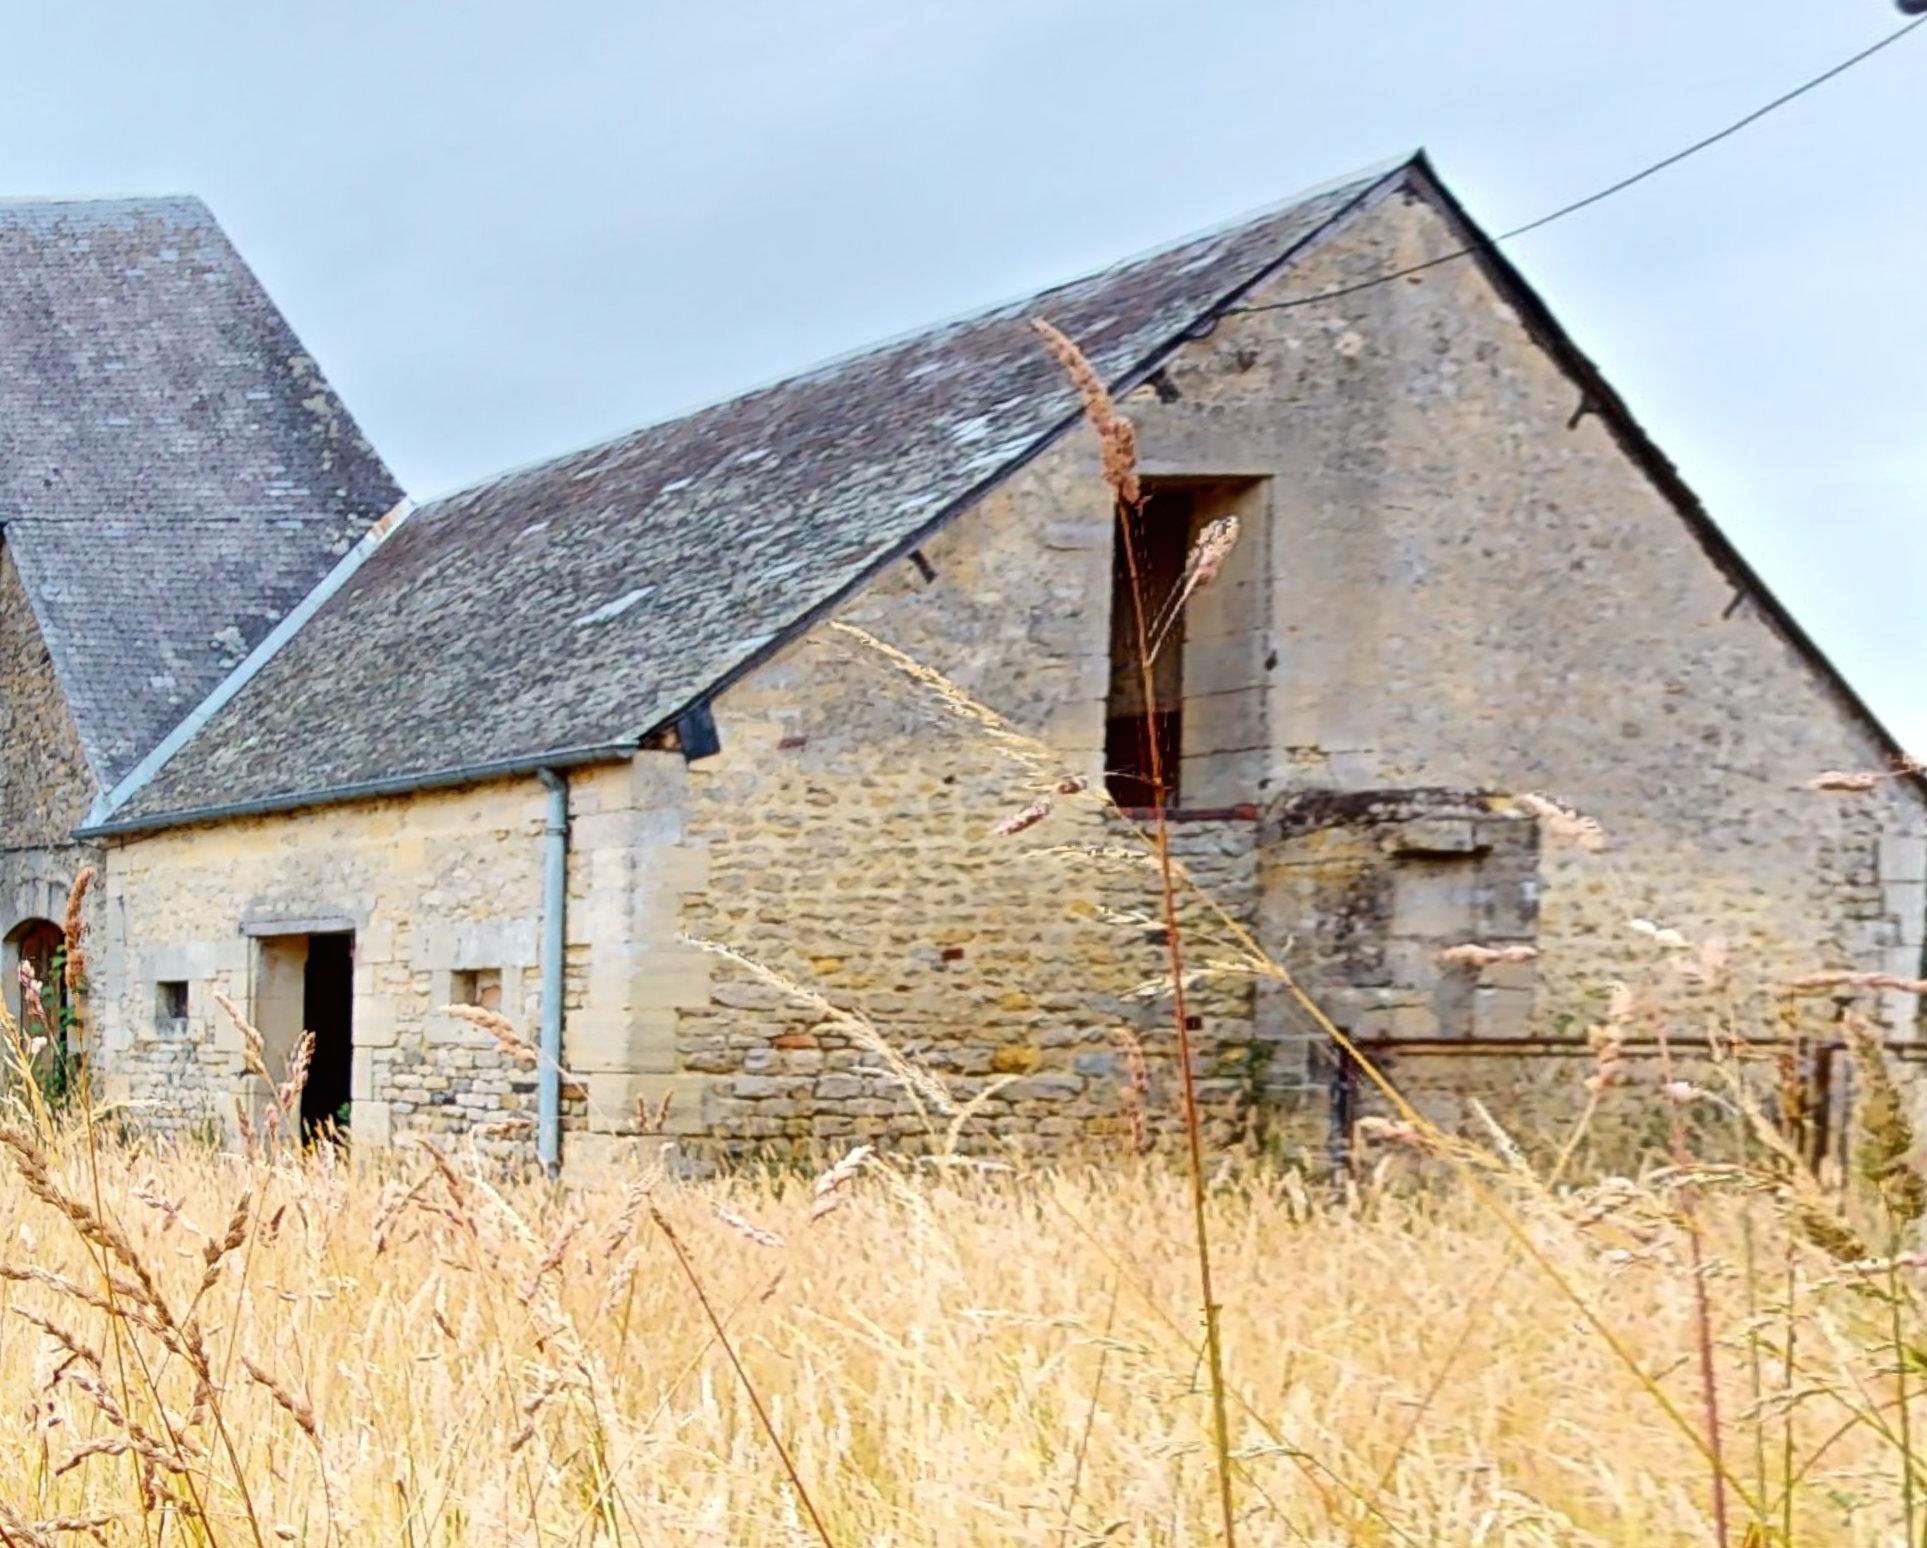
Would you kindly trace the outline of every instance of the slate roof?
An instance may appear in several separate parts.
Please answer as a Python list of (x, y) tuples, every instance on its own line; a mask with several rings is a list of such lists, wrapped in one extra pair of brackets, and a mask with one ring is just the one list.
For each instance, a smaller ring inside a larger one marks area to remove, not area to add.
[(0, 526), (24, 580), (95, 778), (110, 785), (194, 707), (400, 495), (391, 477), (204, 205), (189, 197), (89, 201), (0, 201)]
[(1147, 372), (1212, 314), (1276, 270), (1303, 243), (1403, 173), (1404, 166), (1363, 174), (1247, 220), (1031, 297), (874, 348), (732, 400), (478, 485), (417, 510), (185, 745), (106, 817), (106, 827), (152, 826), (234, 808), (272, 809), (475, 771), (526, 768), (557, 755), (626, 747), (735, 677), (1077, 421), (1077, 401), (1029, 325), (1042, 314), (1074, 336), (1109, 380)]

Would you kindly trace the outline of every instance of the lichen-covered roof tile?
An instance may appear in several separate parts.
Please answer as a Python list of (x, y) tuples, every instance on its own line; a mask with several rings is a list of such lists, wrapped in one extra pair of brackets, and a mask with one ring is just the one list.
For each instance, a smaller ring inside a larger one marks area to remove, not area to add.
[(112, 815), (115, 822), (157, 820), (244, 802), (285, 802), (335, 789), (446, 773), (636, 738), (676, 715), (1020, 463), (1076, 418), (1077, 400), (1029, 325), (1041, 314), (1075, 337), (1110, 380), (1147, 367), (1393, 174), (1381, 170), (1030, 298), (903, 338), (664, 424), (488, 481), (425, 506), (399, 528), (282, 650)]

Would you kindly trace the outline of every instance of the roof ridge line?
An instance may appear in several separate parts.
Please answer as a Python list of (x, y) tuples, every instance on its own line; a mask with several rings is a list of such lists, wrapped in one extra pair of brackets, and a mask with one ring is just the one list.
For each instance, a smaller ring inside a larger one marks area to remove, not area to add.
[(1099, 267), (1072, 274), (1038, 288), (975, 304), (925, 323), (913, 325), (635, 425), (627, 429), (558, 452), (539, 456), (423, 499), (421, 507), (448, 504), (526, 475), (610, 448), (651, 431), (683, 422), (707, 411), (803, 381), (911, 341), (985, 319), (1012, 308), (1039, 302), (1060, 291), (1151, 259), (1171, 250), (1237, 230), (1271, 215), (1278, 215), (1353, 184), (1376, 183), (1424, 159), (1422, 148), (1383, 159), (1216, 222), (1148, 246)]
[(367, 528), (350, 550), (274, 626), (265, 637), (117, 783), (96, 797), (76, 831), (98, 828), (141, 789), (217, 713), (230, 702), (375, 553), (417, 507), (405, 496)]
[(196, 193), (183, 190), (163, 193), (122, 193), (83, 195), (0, 195), (0, 209), (15, 208), (39, 208), (63, 205), (89, 205), (115, 203), (171, 203), (192, 202), (206, 208), (206, 201)]

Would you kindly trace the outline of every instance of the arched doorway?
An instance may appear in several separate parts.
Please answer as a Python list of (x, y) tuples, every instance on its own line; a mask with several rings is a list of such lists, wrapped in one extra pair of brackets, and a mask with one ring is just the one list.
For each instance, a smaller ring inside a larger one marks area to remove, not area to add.
[[(64, 1090), (69, 1058), (67, 1002), (64, 983), (65, 936), (61, 926), (52, 920), (42, 918), (25, 920), (6, 936), (6, 1004), (29, 1039), (45, 1036), (49, 1045), (37, 1064), (54, 1078), (48, 1091)], [(39, 1015), (35, 1015), (20, 969), (29, 966), (39, 987)]]

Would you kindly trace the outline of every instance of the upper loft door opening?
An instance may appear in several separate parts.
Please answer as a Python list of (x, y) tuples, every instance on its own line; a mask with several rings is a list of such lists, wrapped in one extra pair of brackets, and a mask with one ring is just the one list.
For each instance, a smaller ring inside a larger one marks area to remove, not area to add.
[(1109, 689), (1107, 702), (1104, 762), (1108, 792), (1120, 808), (1137, 809), (1180, 805), (1183, 744), (1184, 618), (1179, 600), (1197, 506), (1191, 491), (1180, 486), (1152, 488), (1134, 512), (1120, 511), (1113, 545)]
[[(1276, 663), (1268, 569), (1271, 481), (1261, 477), (1196, 475), (1152, 481), (1136, 514), (1118, 519), (1113, 546), (1105, 765), (1109, 794), (1124, 809), (1170, 808), (1202, 812), (1263, 800), (1271, 774), (1268, 736), (1270, 675)], [(1153, 788), (1151, 749), (1155, 746), (1162, 792)], [(1131, 554), (1124, 551), (1125, 520), (1130, 520)], [(1148, 693), (1142, 654), (1150, 657)]]

